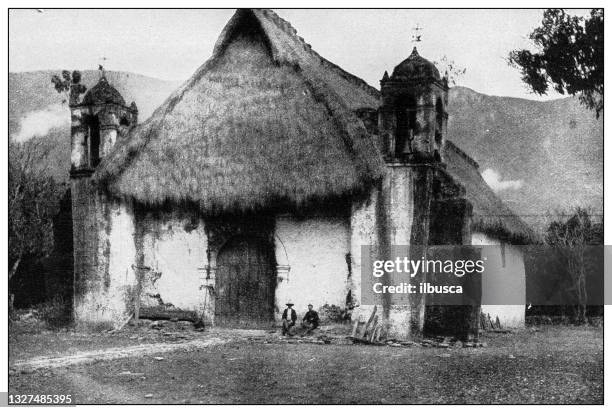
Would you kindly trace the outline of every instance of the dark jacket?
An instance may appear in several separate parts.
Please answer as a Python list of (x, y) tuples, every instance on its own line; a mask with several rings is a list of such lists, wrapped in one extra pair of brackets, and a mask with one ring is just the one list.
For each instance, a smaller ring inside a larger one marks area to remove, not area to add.
[[(282, 319), (289, 320), (291, 320), (294, 324), (297, 319), (297, 314), (295, 310), (291, 308), (292, 309), (288, 309), (288, 308), (284, 310), (282, 317)], [(291, 312), (290, 318), (288, 315), (288, 310), (292, 311)]]
[(319, 317), (317, 312), (313, 310), (309, 310), (305, 315), (303, 319), (303, 321), (313, 324), (318, 325), (319, 323)]

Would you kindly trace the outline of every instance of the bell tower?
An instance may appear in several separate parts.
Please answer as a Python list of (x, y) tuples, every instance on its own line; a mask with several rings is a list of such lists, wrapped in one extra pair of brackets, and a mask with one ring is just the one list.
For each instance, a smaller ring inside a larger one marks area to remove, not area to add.
[[(378, 123), (380, 143), (386, 166), (379, 201), (384, 213), (380, 216), (383, 221), (380, 243), (381, 252), (385, 260), (394, 260), (399, 257), (408, 257), (412, 260), (421, 260), (426, 254), (430, 239), (430, 225), (435, 183), (440, 170), (444, 168), (442, 152), (446, 136), (448, 89), (446, 78), (441, 78), (436, 66), (419, 55), (415, 47), (410, 56), (395, 67), (390, 77), (386, 71), (381, 81), (381, 98)], [(426, 281), (426, 274), (421, 274), (407, 280), (401, 274), (390, 274), (387, 281), (392, 285), (408, 281), (415, 286), (417, 292), (402, 301), (390, 294), (382, 299), (389, 336), (410, 339), (423, 331), (425, 316), (425, 296), (418, 293), (420, 283)]]
[[(108, 238), (110, 231), (109, 221), (113, 204), (98, 187), (92, 176), (102, 160), (109, 154), (118, 140), (126, 137), (130, 129), (136, 125), (138, 112), (135, 103), (127, 106), (122, 96), (108, 81), (103, 70), (97, 84), (88, 91), (80, 101), (80, 93), (84, 88), (75, 89), (70, 98), (71, 123), (71, 166), (70, 170), (72, 209), (74, 257), (74, 296), (73, 309), (76, 326), (83, 326), (111, 320), (115, 312), (121, 312), (120, 300), (113, 299), (118, 293), (114, 290), (108, 275), (108, 257), (110, 245)], [(109, 302), (116, 306), (108, 306)]]
[(137, 122), (138, 110), (134, 102), (128, 107), (122, 96), (106, 79), (106, 75), (102, 72), (100, 79), (96, 85), (87, 92), (81, 102), (71, 100), (70, 105), (72, 122), (71, 135), (71, 178), (89, 177), (104, 157), (110, 153), (118, 138), (125, 136)]
[(386, 71), (381, 81), (382, 102), (379, 114), (379, 129), (383, 140), (382, 145), (387, 163), (426, 163), (442, 161), (442, 150), (446, 136), (448, 95), (448, 83), (446, 77), (442, 78), (434, 64), (420, 56), (415, 47), (408, 58), (395, 67), (390, 77)]

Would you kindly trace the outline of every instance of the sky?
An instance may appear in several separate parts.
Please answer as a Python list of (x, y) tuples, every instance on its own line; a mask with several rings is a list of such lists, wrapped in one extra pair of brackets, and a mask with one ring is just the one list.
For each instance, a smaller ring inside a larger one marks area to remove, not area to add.
[[(279, 9), (275, 11), (291, 23), (302, 37), (322, 56), (377, 88), (385, 70), (390, 71), (409, 55), (414, 45), (412, 38), (415, 25), (421, 27), (422, 41), (417, 44), (419, 53), (433, 62), (444, 57), (466, 71), (456, 83), (490, 95), (509, 96), (541, 100), (561, 97), (554, 93), (541, 97), (530, 92), (521, 80), (519, 71), (507, 64), (506, 58), (511, 49), (534, 48), (527, 35), (541, 22), (542, 10), (532, 9), (488, 10), (421, 9), (417, 10), (362, 10)], [(215, 41), (235, 10), (52, 10), (9, 10), (9, 68), (10, 72), (52, 69), (96, 69), (101, 62), (107, 70), (127, 71), (168, 80), (185, 80), (210, 57)], [(573, 10), (573, 14), (588, 14), (583, 10)]]

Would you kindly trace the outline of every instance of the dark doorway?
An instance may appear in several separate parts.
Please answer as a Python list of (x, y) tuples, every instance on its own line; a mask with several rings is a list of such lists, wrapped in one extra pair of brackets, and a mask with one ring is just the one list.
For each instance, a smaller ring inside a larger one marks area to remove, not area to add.
[(272, 326), (274, 319), (274, 300), (276, 281), (275, 261), (273, 244), (265, 239), (255, 236), (236, 236), (228, 241), (220, 250), (217, 259), (215, 315), (215, 324), (223, 326), (244, 328), (267, 327)]

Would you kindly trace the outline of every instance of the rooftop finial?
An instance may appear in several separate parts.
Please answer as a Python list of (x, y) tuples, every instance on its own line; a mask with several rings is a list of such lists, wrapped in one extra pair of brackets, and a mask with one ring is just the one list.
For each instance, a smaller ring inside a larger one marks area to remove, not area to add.
[(417, 25), (411, 30), (413, 30), (412, 41), (414, 43), (418, 43), (422, 41), (421, 39), (422, 35), (420, 32), (424, 29), (423, 28), (419, 26), (418, 22)]
[(103, 56), (102, 58), (101, 56), (101, 61), (104, 63), (99, 64), (99, 68), (98, 69), (100, 73), (100, 80), (102, 79), (106, 79), (106, 74), (104, 66), (106, 64), (107, 58)]

